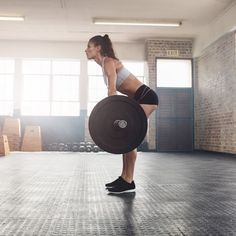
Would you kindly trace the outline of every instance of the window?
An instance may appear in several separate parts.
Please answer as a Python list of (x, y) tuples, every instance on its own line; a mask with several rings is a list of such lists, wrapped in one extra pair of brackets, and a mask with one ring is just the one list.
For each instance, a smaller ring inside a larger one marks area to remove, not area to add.
[(50, 79), (51, 65), (50, 60), (23, 60), (22, 66), (23, 72), (23, 91), (22, 106), (21, 111), (22, 115), (50, 115)]
[(13, 113), (13, 103), (14, 81), (15, 65), (15, 61), (11, 59), (0, 59), (0, 115), (12, 115)]
[(79, 101), (79, 81), (80, 67), (79, 62), (75, 61), (53, 61), (52, 67), (53, 69), (52, 93), (52, 115), (69, 115), (67, 116), (79, 115), (79, 108), (80, 110)]
[(88, 61), (88, 70), (89, 84), (88, 103), (88, 114), (90, 114), (93, 108), (96, 104), (97, 102), (101, 100), (107, 96), (107, 88), (104, 82), (103, 76), (102, 69), (96, 62), (92, 61)]
[(156, 65), (157, 71), (157, 87), (174, 87), (191, 88), (192, 86), (192, 69), (191, 60), (189, 59), (157, 59)]
[(71, 116), (75, 116), (79, 115), (79, 84), (80, 64), (78, 61), (56, 60), (23, 60), (23, 94), (22, 109), (21, 111), (23, 115), (44, 115)]
[[(90, 114), (93, 108), (96, 104), (98, 102), (107, 96), (107, 88), (104, 82), (103, 73), (102, 74), (102, 69), (97, 63), (93, 61), (89, 61), (88, 64), (88, 69), (89, 85), (89, 89), (88, 110), (88, 115)], [(142, 82), (145, 82), (144, 69), (144, 62), (139, 62), (123, 61), (122, 64), (133, 74)]]

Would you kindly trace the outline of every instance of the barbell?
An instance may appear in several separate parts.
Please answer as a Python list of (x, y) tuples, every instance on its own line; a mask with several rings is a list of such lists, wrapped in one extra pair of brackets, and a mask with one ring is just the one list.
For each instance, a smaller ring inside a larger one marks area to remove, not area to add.
[(106, 97), (96, 104), (92, 111), (90, 115), (88, 124), (91, 137), (96, 145), (101, 148), (101, 149), (110, 153), (119, 154), (127, 153), (133, 150), (139, 146), (142, 142), (145, 137), (147, 130), (147, 119), (144, 111), (142, 107), (133, 99), (120, 95), (116, 95), (114, 96)]

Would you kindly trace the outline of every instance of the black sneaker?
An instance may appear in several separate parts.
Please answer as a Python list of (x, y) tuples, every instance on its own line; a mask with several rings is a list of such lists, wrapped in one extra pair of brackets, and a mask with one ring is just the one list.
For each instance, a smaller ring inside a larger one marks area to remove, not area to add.
[(114, 194), (119, 194), (124, 193), (135, 192), (135, 184), (133, 180), (130, 184), (121, 178), (121, 180), (116, 186), (109, 188), (108, 187), (108, 192)]
[(111, 188), (117, 185), (122, 179), (122, 178), (120, 175), (115, 181), (105, 184), (106, 189), (107, 188)]

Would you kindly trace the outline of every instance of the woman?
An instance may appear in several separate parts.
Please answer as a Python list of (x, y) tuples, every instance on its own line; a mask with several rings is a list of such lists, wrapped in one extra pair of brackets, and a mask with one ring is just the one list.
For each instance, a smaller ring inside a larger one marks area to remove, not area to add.
[[(87, 48), (85, 51), (88, 59), (93, 59), (101, 66), (103, 71), (104, 81), (107, 86), (108, 90), (108, 96), (117, 95), (117, 91), (127, 96), (132, 99), (136, 100), (142, 107), (147, 117), (148, 118), (153, 111), (157, 109), (158, 103), (158, 98), (155, 92), (136, 78), (135, 76), (126, 69), (115, 55), (113, 48), (112, 43), (108, 35), (102, 36), (98, 35), (91, 38), (88, 43)], [(121, 175), (119, 178), (112, 182), (105, 185), (107, 189), (110, 193), (116, 193), (135, 192), (135, 184), (133, 179), (135, 163), (137, 155), (137, 150), (135, 149), (128, 153), (123, 154), (123, 167)]]

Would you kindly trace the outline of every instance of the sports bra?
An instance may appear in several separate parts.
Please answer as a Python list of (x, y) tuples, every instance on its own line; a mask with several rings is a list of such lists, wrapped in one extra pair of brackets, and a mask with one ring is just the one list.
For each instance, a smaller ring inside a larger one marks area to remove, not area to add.
[[(126, 80), (131, 73), (129, 70), (127, 70), (123, 65), (122, 69), (121, 67), (117, 73), (116, 85), (116, 89), (118, 89), (123, 82), (125, 80)], [(104, 66), (104, 62), (106, 57), (104, 57), (102, 61), (102, 69), (103, 73), (104, 81), (107, 87), (108, 84), (107, 77), (105, 73)]]

